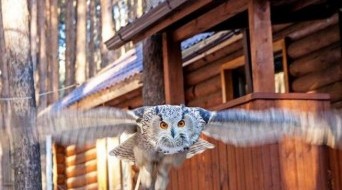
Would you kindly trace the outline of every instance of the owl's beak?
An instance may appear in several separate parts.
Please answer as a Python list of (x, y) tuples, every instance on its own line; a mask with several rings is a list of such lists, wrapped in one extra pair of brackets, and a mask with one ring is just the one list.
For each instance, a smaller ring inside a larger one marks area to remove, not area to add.
[(174, 128), (171, 128), (171, 134), (172, 138), (175, 138), (176, 134)]

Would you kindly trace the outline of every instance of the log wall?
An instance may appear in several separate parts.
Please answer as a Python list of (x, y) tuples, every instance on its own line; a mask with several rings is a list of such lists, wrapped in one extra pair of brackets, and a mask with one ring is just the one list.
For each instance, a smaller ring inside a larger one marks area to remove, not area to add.
[(329, 93), (331, 98), (332, 107), (341, 108), (342, 96), (342, 69), (340, 34), (338, 23), (338, 16), (335, 15), (330, 18), (325, 20), (311, 22), (312, 25), (305, 28), (301, 28), (288, 34), (291, 42), (288, 47), (288, 55), (292, 61), (291, 61), (289, 70), (292, 77), (292, 83), (291, 87), (294, 92), (306, 92)]
[[(276, 144), (246, 148), (237, 148), (209, 138), (207, 138), (211, 143), (215, 144), (216, 148), (205, 152), (186, 161), (182, 168), (172, 170), (170, 183), (168, 189), (172, 190), (176, 189), (180, 190), (193, 189), (191, 190), (208, 189), (214, 190), (223, 189), (230, 189), (234, 190), (245, 189), (328, 189), (341, 189), (340, 183), (342, 175), (341, 168), (338, 167), (338, 160), (342, 155), (341, 151), (337, 151), (329, 150), (325, 147), (308, 145), (298, 140), (292, 139), (287, 139), (280, 143)], [(265, 109), (273, 107), (310, 111), (314, 112), (318, 110), (330, 109), (328, 97), (314, 94), (301, 94), (297, 95), (291, 94), (251, 94), (214, 108), (216, 110), (233, 108), (254, 109)]]
[(97, 176), (97, 162), (96, 145), (89, 145), (81, 148), (73, 145), (64, 147), (58, 145), (54, 145), (55, 153), (54, 157), (55, 161), (57, 167), (54, 167), (54, 179), (55, 183), (54, 189), (63, 189), (70, 190), (83, 188), (84, 189), (98, 189)]

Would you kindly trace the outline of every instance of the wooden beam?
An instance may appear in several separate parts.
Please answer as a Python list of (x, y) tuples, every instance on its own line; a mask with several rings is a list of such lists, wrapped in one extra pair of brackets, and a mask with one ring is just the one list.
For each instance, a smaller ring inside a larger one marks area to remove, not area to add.
[(245, 70), (246, 76), (247, 90), (246, 94), (254, 92), (253, 91), (253, 81), (252, 76), (251, 61), (250, 44), (250, 40), (249, 29), (243, 29), (243, 46), (245, 61)]
[[(174, 19), (168, 20), (165, 24), (157, 25), (158, 27), (153, 31), (155, 32), (166, 27), (175, 22), (199, 8), (213, 1), (203, 0), (169, 0), (162, 3), (147, 13), (143, 15), (132, 23), (126, 26), (119, 30), (117, 34), (107, 41), (105, 43), (108, 49), (115, 49), (121, 46), (135, 38), (136, 36), (145, 31), (149, 31), (151, 27), (157, 23), (163, 22), (165, 18), (171, 15), (175, 15)], [(183, 13), (177, 16), (177, 10), (181, 10), (180, 8), (186, 7), (192, 4), (198, 5), (190, 9)], [(154, 34), (154, 33), (149, 32), (144, 37)], [(142, 39), (142, 37), (139, 38)]]
[(163, 58), (164, 74), (165, 96), (165, 100), (167, 104), (180, 104), (185, 102), (184, 93), (184, 87), (183, 70), (182, 63), (181, 50), (180, 43), (173, 40), (171, 35), (167, 33), (163, 33)]
[(159, 32), (183, 18), (189, 15), (199, 9), (206, 6), (212, 2), (212, 0), (192, 0), (192, 2), (189, 2), (189, 5), (184, 7), (175, 13), (167, 17), (166, 19), (162, 20), (147, 30), (143, 32), (137, 34), (137, 36), (133, 38), (133, 43), (138, 42), (144, 39), (145, 38), (150, 36)]
[(275, 92), (275, 87), (273, 55), (273, 49), (272, 44), (273, 42), (272, 37), (272, 33), (270, 13), (270, 2), (267, 0), (250, 0), (248, 8), (249, 20), (250, 37), (251, 43), (250, 42), (251, 52), (252, 69), (253, 83), (253, 88), (254, 92)]
[(249, 0), (230, 0), (200, 16), (197, 18), (178, 28), (174, 31), (173, 36), (174, 40), (177, 41), (181, 41), (201, 32), (203, 32), (236, 15), (242, 12), (247, 9), (248, 1)]

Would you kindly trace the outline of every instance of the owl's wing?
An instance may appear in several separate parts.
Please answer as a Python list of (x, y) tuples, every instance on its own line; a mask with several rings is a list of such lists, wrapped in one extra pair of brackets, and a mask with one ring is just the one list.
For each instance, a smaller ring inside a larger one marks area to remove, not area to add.
[(285, 136), (291, 136), (300, 138), (311, 144), (325, 144), (332, 147), (342, 147), (342, 115), (340, 111), (329, 111), (316, 114), (308, 112), (299, 112), (282, 109), (271, 109), (260, 111), (256, 111), (237, 109), (230, 109), (225, 111), (213, 112), (208, 112), (210, 117), (203, 133), (211, 137), (236, 146), (251, 146), (277, 142)]
[(54, 141), (63, 145), (74, 144), (82, 145), (94, 142), (96, 139), (106, 137), (111, 137), (119, 135), (124, 132), (133, 133), (136, 131), (136, 116), (130, 111), (107, 107), (100, 107), (85, 111), (79, 110), (63, 110), (56, 112), (49, 112), (38, 116), (37, 119), (39, 138), (44, 139), (46, 135), (52, 135)]
[(128, 139), (118, 146), (111, 150), (109, 154), (112, 156), (116, 156), (117, 158), (128, 161), (135, 162), (134, 150), (133, 152), (133, 150), (136, 145), (136, 140), (135, 142), (136, 135), (134, 135), (128, 138)]

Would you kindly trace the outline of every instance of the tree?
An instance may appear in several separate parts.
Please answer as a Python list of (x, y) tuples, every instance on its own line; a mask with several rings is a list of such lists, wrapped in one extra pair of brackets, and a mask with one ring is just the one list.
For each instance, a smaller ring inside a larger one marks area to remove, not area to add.
[(76, 49), (76, 82), (79, 84), (83, 83), (86, 79), (86, 40), (87, 32), (86, 34), (87, 29), (86, 28), (86, 19), (87, 5), (87, 1), (85, 0), (78, 0), (77, 3), (77, 28)]
[(57, 101), (58, 99), (59, 79), (59, 70), (58, 49), (59, 46), (58, 41), (58, 0), (50, 0), (50, 25), (49, 23), (50, 29), (50, 39), (49, 37), (50, 45), (49, 51), (50, 53), (50, 66), (51, 76), (52, 80), (50, 81), (51, 85), (52, 94), (51, 99), (51, 103)]
[[(39, 31), (38, 29), (39, 35), (39, 55), (38, 59), (39, 69), (38, 67), (39, 73), (39, 93), (44, 93), (46, 92), (48, 87), (47, 84), (47, 74), (48, 70), (47, 63), (47, 56), (46, 47), (47, 35), (46, 31), (47, 29), (45, 12), (46, 14), (45, 7), (45, 0), (39, 0), (38, 3), (38, 25)], [(47, 96), (42, 96), (40, 97), (39, 98), (39, 108), (42, 109), (46, 107), (47, 105)]]
[(163, 69), (162, 45), (162, 36), (157, 34), (148, 38), (143, 41), (143, 85), (143, 99), (144, 105), (150, 105), (148, 106), (164, 104), (165, 102), (164, 86)]
[(114, 29), (112, 11), (112, 5), (111, 0), (101, 0), (101, 25), (102, 26), (101, 29), (101, 52), (102, 62), (101, 67), (105, 67), (111, 60), (112, 52), (109, 52), (104, 42), (110, 39), (114, 34)]
[(35, 115), (35, 97), (33, 77), (33, 69), (30, 57), (30, 45), (29, 14), (26, 0), (2, 0), (3, 32), (4, 32), (5, 48), (6, 53), (4, 59), (8, 66), (8, 71), (9, 97), (19, 97), (10, 102), (11, 109), (16, 116), (16, 121), (21, 124), (11, 126), (11, 136), (13, 143), (13, 153), (14, 183), (15, 189), (28, 189), (37, 190), (41, 189), (41, 177), (39, 144), (33, 139), (34, 135), (35, 123), (33, 115)]
[[(66, 14), (65, 18), (66, 36), (66, 41), (65, 62), (65, 68), (66, 66), (65, 75), (65, 86), (70, 86), (75, 84), (75, 62), (76, 58), (75, 53), (76, 46), (75, 45), (76, 41), (75, 28), (74, 24), (75, 20), (75, 13), (74, 0), (70, 0), (66, 1)], [(71, 91), (71, 88), (70, 88), (66, 90), (66, 94)]]
[(95, 27), (95, 23), (96, 19), (95, 10), (96, 8), (95, 1), (93, 0), (91, 2), (90, 0), (89, 11), (89, 19), (90, 23), (89, 32), (89, 44), (87, 54), (88, 52), (88, 66), (89, 66), (88, 70), (88, 74), (89, 78), (94, 76), (96, 73), (96, 68), (95, 59), (94, 55), (96, 51), (95, 48), (95, 31), (94, 33)]

